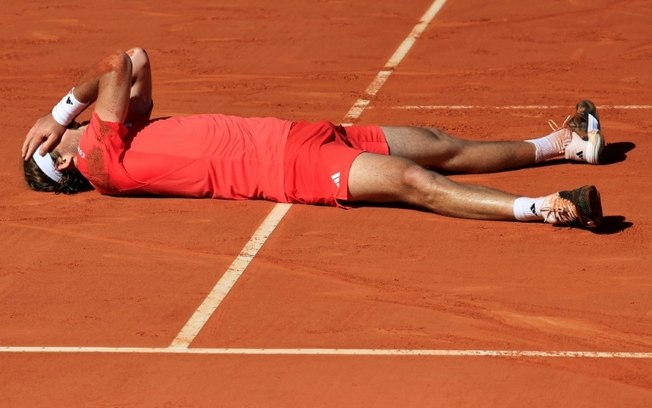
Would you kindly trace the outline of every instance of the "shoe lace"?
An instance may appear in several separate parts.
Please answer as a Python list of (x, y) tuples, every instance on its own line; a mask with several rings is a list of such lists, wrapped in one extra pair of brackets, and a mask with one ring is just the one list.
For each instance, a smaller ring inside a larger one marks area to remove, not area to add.
[(562, 221), (560, 216), (565, 215), (565, 211), (563, 209), (559, 208), (546, 207), (541, 209), (541, 213), (544, 214), (544, 222), (550, 223), (554, 223)]
[(559, 198), (550, 204), (553, 204), (541, 208), (541, 212), (544, 216), (544, 222), (561, 223), (567, 224), (572, 222), (576, 220), (576, 216), (571, 209), (568, 204), (573, 204), (569, 201), (561, 198)]
[(568, 115), (561, 126), (558, 126), (556, 122), (554, 120), (550, 119), (548, 121), (549, 126), (550, 126), (553, 131), (557, 131), (566, 126), (566, 125), (569, 121), (571, 119), (572, 115)]

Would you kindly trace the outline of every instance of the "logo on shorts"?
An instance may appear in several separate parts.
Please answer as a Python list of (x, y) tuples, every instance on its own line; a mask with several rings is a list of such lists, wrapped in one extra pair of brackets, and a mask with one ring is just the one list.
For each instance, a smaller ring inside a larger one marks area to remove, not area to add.
[(339, 172), (337, 172), (332, 175), (331, 174), (331, 178), (338, 188), (340, 187), (340, 181), (341, 173)]

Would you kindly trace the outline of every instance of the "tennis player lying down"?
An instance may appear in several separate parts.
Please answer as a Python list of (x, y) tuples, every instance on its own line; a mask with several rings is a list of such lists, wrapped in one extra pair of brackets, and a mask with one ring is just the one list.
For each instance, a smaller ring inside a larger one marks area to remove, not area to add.
[[(598, 164), (604, 144), (599, 128), (595, 104), (582, 100), (562, 127), (543, 137), (517, 142), (484, 142), (461, 140), (436, 129), (410, 127), (338, 126), (326, 121), (312, 123), (271, 118), (249, 118), (212, 114), (149, 120), (152, 108), (150, 63), (145, 49), (135, 48), (124, 52), (112, 53), (90, 68), (68, 94), (45, 116), (37, 120), (27, 135), (22, 150), (25, 178), (31, 189), (69, 194), (94, 188), (102, 194), (119, 195), (148, 195), (237, 199), (263, 199), (271, 201), (338, 206), (353, 202), (402, 202), (448, 216), (496, 220), (543, 221), (554, 224), (573, 224), (589, 228), (599, 227), (602, 219), (600, 195), (593, 185), (541, 197), (522, 197), (485, 187), (455, 182), (435, 171), (462, 173), (494, 172), (560, 158)], [(93, 101), (95, 106), (90, 123), (80, 127), (74, 120)]]

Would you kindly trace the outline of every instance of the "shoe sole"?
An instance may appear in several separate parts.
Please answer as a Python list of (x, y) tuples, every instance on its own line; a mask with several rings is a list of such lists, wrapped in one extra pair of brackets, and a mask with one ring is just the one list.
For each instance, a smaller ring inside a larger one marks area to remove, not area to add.
[(599, 164), (601, 154), (604, 147), (604, 139), (600, 132), (592, 132), (588, 134), (588, 142), (589, 148), (586, 152), (586, 161), (591, 164)]
[(596, 228), (600, 226), (602, 221), (603, 216), (600, 195), (596, 187), (591, 185), (587, 185), (575, 190), (558, 192), (561, 197), (569, 200), (575, 204), (577, 211), (578, 218), (577, 222), (587, 228)]

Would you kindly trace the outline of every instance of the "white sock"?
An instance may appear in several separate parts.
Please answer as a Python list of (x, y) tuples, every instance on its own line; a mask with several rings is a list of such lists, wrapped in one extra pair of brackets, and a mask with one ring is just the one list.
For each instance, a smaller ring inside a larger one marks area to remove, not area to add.
[(564, 157), (565, 138), (567, 135), (568, 131), (564, 129), (561, 129), (550, 134), (539, 138), (526, 140), (526, 142), (529, 142), (535, 145), (536, 149), (536, 157), (535, 161), (538, 162)]
[(529, 221), (542, 220), (543, 217), (541, 213), (541, 209), (546, 197), (531, 198), (529, 197), (519, 197), (514, 201), (513, 206), (514, 217), (519, 221)]

